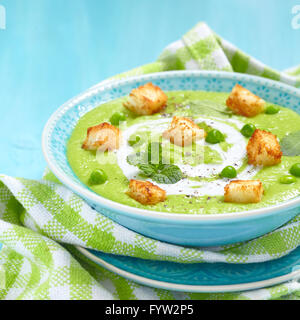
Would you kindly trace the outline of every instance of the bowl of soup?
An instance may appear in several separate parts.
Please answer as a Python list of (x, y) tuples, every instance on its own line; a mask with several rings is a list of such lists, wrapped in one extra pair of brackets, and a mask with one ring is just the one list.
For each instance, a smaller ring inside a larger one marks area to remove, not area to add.
[(176, 71), (145, 75), (103, 83), (95, 86), (61, 106), (48, 121), (43, 134), (43, 151), (49, 168), (63, 184), (81, 197), (96, 210), (121, 225), (151, 238), (176, 244), (194, 246), (217, 246), (249, 240), (274, 230), (298, 215), (300, 200), (300, 154), (297, 145), (300, 127), (300, 90), (282, 83), (258, 77), (235, 73), (207, 71)]

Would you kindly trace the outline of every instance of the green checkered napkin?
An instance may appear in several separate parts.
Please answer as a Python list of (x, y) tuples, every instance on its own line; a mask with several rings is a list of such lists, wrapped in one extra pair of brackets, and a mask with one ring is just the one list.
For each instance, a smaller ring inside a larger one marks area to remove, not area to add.
[[(242, 263), (263, 262), (284, 256), (300, 245), (300, 216), (278, 230), (255, 240), (223, 247), (216, 250), (193, 249), (167, 244), (144, 237), (125, 228), (96, 212), (77, 196), (61, 185), (50, 171), (41, 181), (18, 179), (6, 176), (0, 176), (0, 241), (3, 245), (0, 251), (0, 299), (280, 299), (296, 299), (300, 294), (300, 283), (295, 281), (270, 288), (248, 292), (240, 292), (232, 294), (197, 294), (172, 292), (144, 287), (122, 278), (90, 262), (74, 249), (74, 244), (103, 252), (147, 259), (185, 263), (208, 262)], [(115, 77), (118, 78), (161, 71), (190, 69), (234, 71), (258, 75), (281, 81), (296, 86), (300, 86), (300, 68), (295, 68), (287, 73), (276, 72), (240, 51), (231, 44), (215, 35), (206, 24), (200, 23), (178, 41), (168, 46), (156, 62)]]

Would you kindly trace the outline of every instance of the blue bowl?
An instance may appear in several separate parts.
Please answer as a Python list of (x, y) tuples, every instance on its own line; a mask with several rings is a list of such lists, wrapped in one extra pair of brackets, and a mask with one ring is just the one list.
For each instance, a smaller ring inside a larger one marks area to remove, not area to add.
[(182, 245), (195, 246), (218, 246), (253, 239), (269, 232), (279, 227), (300, 213), (300, 197), (291, 200), (277, 205), (265, 208), (236, 213), (230, 213), (202, 215), (173, 214), (139, 209), (117, 203), (102, 197), (93, 192), (78, 179), (69, 165), (66, 154), (66, 148), (67, 142), (76, 124), (81, 117), (92, 109), (104, 103), (129, 94), (131, 90), (150, 81), (159, 86), (165, 91), (184, 90), (198, 90), (222, 92), (230, 92), (233, 86), (238, 83), (247, 88), (266, 100), (292, 109), (300, 114), (300, 90), (284, 84), (258, 77), (235, 73), (207, 71), (177, 71), (160, 73), (134, 77), (119, 81), (107, 82), (97, 85), (80, 95), (67, 102), (52, 115), (44, 129), (42, 141), (44, 155), (50, 169), (63, 184), (72, 190), (86, 201), (99, 212), (120, 224), (143, 235), (166, 242)]

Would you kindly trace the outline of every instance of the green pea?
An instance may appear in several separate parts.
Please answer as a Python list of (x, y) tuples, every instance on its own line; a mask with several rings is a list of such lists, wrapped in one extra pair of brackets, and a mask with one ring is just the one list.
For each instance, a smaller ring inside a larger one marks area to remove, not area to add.
[(290, 169), (290, 172), (293, 176), (300, 177), (300, 163), (298, 163), (294, 164)]
[(126, 120), (126, 117), (124, 113), (120, 112), (117, 112), (113, 114), (110, 119), (111, 124), (117, 126), (119, 125), (119, 123)]
[(231, 166), (228, 166), (224, 168), (221, 173), (221, 177), (226, 178), (231, 178), (231, 179), (236, 177), (237, 176), (237, 172), (235, 168)]
[(252, 124), (246, 124), (246, 126), (245, 124), (241, 130), (242, 135), (248, 138), (252, 136), (256, 129), (256, 126)]
[(206, 137), (206, 142), (213, 144), (216, 144), (225, 141), (225, 137), (224, 136), (219, 130), (213, 129), (210, 131), (209, 131)]
[(280, 183), (285, 184), (291, 184), (296, 182), (296, 178), (294, 176), (288, 175), (284, 175), (286, 176), (283, 176), (279, 179)]
[(92, 172), (89, 179), (89, 184), (92, 185), (97, 185), (104, 184), (108, 179), (107, 174), (101, 169), (97, 169)]
[(270, 115), (277, 114), (280, 110), (280, 108), (279, 107), (274, 105), (271, 105), (267, 107), (265, 111), (265, 113)]
[(141, 137), (138, 135), (132, 138), (130, 138), (130, 140), (128, 142), (130, 146), (133, 146), (141, 141)]

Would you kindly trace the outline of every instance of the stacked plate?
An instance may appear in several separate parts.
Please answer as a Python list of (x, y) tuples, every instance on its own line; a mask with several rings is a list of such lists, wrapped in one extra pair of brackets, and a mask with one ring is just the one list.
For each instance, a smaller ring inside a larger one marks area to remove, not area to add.
[(258, 289), (267, 287), (290, 281), (294, 281), (300, 279), (300, 247), (291, 253), (283, 258), (263, 263), (241, 264), (210, 263), (186, 264), (138, 259), (129, 257), (105, 254), (100, 252), (77, 247), (78, 251), (97, 264), (125, 278), (147, 286), (175, 291), (192, 292), (198, 293), (203, 292), (234, 292)]

